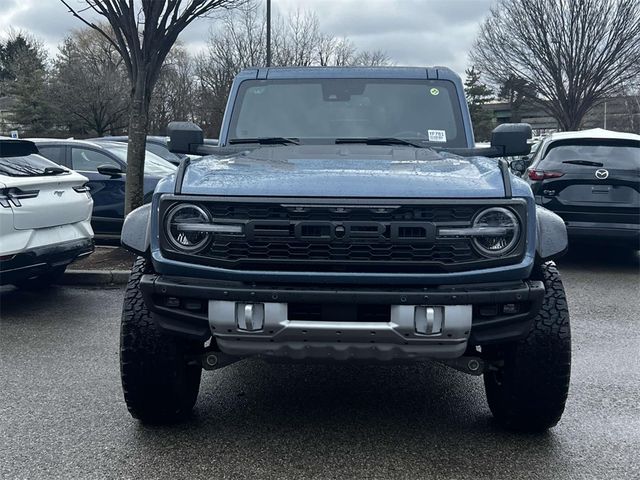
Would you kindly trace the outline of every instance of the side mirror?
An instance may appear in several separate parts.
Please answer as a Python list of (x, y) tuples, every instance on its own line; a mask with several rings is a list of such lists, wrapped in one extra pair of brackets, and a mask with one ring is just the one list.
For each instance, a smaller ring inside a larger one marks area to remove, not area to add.
[(502, 152), (501, 157), (527, 155), (530, 153), (531, 147), (526, 141), (532, 137), (532, 129), (530, 125), (525, 123), (512, 123), (510, 124), (504, 124), (500, 125), (493, 130), (491, 136), (491, 147)]
[(169, 122), (167, 129), (167, 133), (169, 137), (168, 147), (171, 152), (179, 154), (186, 154), (195, 153), (197, 147), (204, 144), (204, 137), (202, 129), (193, 123), (189, 122)]
[(527, 166), (527, 161), (523, 159), (517, 159), (510, 162), (510, 167), (513, 172), (519, 175), (523, 175), (526, 170)]
[(112, 178), (121, 176), (124, 173), (120, 167), (112, 165), (100, 165), (102, 166), (98, 166), (97, 170), (100, 174), (111, 177)]

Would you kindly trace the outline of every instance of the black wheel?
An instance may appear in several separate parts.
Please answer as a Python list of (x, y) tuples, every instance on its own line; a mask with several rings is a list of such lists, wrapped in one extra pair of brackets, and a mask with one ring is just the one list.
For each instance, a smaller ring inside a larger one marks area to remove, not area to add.
[(569, 315), (565, 294), (558, 270), (553, 262), (547, 262), (539, 267), (534, 277), (544, 282), (546, 291), (543, 304), (527, 337), (517, 343), (484, 349), (488, 357), (503, 364), (496, 370), (491, 370), (484, 374), (484, 380), (487, 398), (490, 409), (497, 421), (507, 429), (526, 432), (539, 432), (544, 431), (556, 425), (560, 419), (564, 410), (569, 387), (571, 355), (571, 341)]
[(146, 307), (139, 286), (141, 275), (151, 272), (151, 266), (142, 258), (138, 258), (133, 266), (125, 294), (121, 324), (120, 355), (121, 377), (125, 402), (131, 415), (145, 423), (171, 423), (182, 419), (189, 415), (197, 399), (201, 376), (201, 367), (191, 359), (202, 350), (203, 345), (172, 337), (159, 330), (154, 321), (153, 315)]
[(15, 285), (21, 289), (35, 291), (41, 290), (47, 288), (51, 285), (57, 283), (63, 275), (67, 266), (63, 265), (64, 266), (55, 267), (44, 273), (38, 276), (32, 278), (16, 281)]

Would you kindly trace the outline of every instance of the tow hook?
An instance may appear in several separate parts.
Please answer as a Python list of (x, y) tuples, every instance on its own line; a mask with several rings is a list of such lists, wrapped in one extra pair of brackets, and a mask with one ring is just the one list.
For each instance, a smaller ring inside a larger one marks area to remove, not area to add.
[(240, 360), (240, 358), (232, 356), (227, 355), (221, 352), (215, 351), (209, 351), (204, 353), (199, 357), (200, 363), (203, 369), (208, 370), (214, 370), (219, 369), (236, 362)]
[(455, 359), (447, 360), (441, 360), (441, 364), (442, 363), (448, 366), (464, 373), (477, 376), (481, 375), (485, 372), (486, 368), (486, 364), (483, 359), (478, 357), (468, 356), (464, 356)]

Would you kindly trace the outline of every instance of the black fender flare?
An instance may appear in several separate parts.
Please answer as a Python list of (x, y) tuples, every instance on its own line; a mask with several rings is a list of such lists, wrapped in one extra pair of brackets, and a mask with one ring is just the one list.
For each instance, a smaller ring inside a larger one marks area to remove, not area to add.
[(150, 250), (151, 228), (151, 204), (146, 204), (129, 213), (124, 220), (121, 236), (121, 244), (126, 249), (141, 256), (147, 257)]
[(568, 238), (565, 224), (561, 217), (549, 210), (536, 204), (537, 235), (536, 254), (536, 262), (540, 263), (558, 258), (564, 255), (568, 248)]

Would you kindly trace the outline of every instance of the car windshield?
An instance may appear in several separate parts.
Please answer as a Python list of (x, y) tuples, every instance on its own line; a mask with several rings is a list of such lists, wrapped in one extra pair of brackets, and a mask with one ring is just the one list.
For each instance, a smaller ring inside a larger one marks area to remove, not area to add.
[(640, 169), (640, 142), (628, 141), (615, 141), (589, 140), (577, 142), (559, 142), (551, 146), (541, 164), (546, 168), (550, 168), (554, 165), (568, 167), (586, 165), (615, 169)]
[(458, 94), (453, 82), (441, 80), (384, 79), (273, 79), (269, 80), (248, 80), (241, 83), (233, 110), (228, 137), (232, 143), (238, 143), (242, 140), (275, 138), (297, 139), (302, 143), (326, 143), (341, 139), (377, 139), (392, 138), (419, 141), (426, 146), (465, 147), (466, 143)]
[[(160, 176), (165, 176), (174, 173), (177, 169), (177, 167), (168, 161), (153, 153), (146, 150), (144, 170), (145, 174)], [(106, 148), (117, 155), (122, 161), (126, 162), (127, 158), (127, 145), (108, 145)]]
[(61, 167), (55, 163), (37, 154), (30, 154), (23, 156), (0, 157), (0, 175), (5, 175), (15, 177), (42, 176), (60, 173)]
[(151, 152), (156, 155), (172, 163), (179, 163), (181, 159), (180, 157), (172, 152), (165, 146), (158, 143), (147, 141), (146, 146), (146, 150)]

